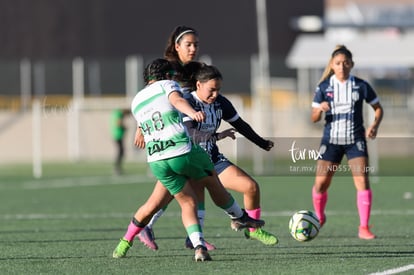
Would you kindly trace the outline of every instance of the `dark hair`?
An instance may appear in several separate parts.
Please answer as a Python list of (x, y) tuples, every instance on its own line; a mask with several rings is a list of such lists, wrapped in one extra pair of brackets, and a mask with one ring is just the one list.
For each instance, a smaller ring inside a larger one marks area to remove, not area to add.
[(331, 56), (332, 58), (339, 54), (343, 54), (348, 58), (352, 60), (352, 53), (343, 45), (338, 45), (336, 49), (333, 52)]
[(146, 66), (143, 75), (145, 83), (147, 84), (152, 80), (156, 80), (154, 81), (168, 79), (169, 74), (172, 74), (173, 68), (171, 64), (168, 60), (159, 58), (154, 60)]
[(179, 61), (179, 58), (177, 53), (175, 49), (175, 44), (179, 42), (185, 34), (191, 33), (198, 37), (198, 32), (193, 28), (187, 26), (181, 25), (176, 27), (170, 35), (167, 41), (167, 45), (164, 52), (164, 58), (170, 61)]
[(205, 82), (214, 79), (222, 80), (223, 79), (222, 75), (218, 69), (214, 66), (210, 65), (202, 64), (195, 76), (196, 81)]
[(174, 72), (171, 79), (176, 81), (179, 82), (179, 83), (181, 87), (192, 91), (196, 89), (196, 79), (195, 77), (198, 70), (205, 64), (197, 61), (191, 61), (188, 63), (184, 64), (184, 65), (177, 61), (169, 61), (172, 67), (173, 72)]
[(323, 82), (325, 80), (333, 74), (334, 74), (333, 70), (331, 68), (331, 63), (334, 57), (339, 54), (344, 54), (347, 58), (351, 60), (352, 64), (354, 64), (352, 54), (350, 50), (344, 45), (337, 45), (332, 53), (328, 63), (324, 70), (324, 71), (320, 80), (319, 79), (319, 83)]
[(206, 65), (205, 64), (197, 61), (192, 61), (182, 66), (183, 70), (183, 72), (181, 80), (181, 86), (188, 89), (192, 90), (192, 91), (196, 89), (196, 75), (202, 66)]

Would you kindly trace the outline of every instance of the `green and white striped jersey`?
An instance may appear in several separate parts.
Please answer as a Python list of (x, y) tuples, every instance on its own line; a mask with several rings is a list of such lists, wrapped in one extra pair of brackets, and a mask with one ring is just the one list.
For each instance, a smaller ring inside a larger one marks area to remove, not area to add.
[(177, 82), (170, 80), (162, 80), (153, 83), (147, 86), (139, 92), (134, 98), (131, 105), (131, 110), (144, 136), (147, 154), (147, 161), (150, 162), (170, 158), (188, 153), (191, 149), (191, 142), (188, 134), (182, 122), (181, 113), (173, 107), (168, 98), (171, 92), (177, 91), (181, 93), (181, 88)]

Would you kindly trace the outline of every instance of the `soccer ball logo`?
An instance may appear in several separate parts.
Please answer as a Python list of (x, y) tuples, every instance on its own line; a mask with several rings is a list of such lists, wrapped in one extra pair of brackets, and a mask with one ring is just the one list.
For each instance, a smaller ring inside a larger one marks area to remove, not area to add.
[(320, 226), (319, 220), (313, 212), (306, 210), (302, 210), (293, 214), (289, 222), (289, 227), (290, 233), (295, 240), (303, 242), (305, 241), (309, 241), (313, 239), (317, 236), (319, 232)]

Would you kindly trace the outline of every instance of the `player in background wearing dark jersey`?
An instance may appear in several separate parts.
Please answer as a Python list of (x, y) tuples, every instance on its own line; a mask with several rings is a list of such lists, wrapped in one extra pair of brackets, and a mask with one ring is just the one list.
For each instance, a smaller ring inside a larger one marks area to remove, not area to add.
[[(358, 236), (362, 239), (373, 239), (377, 237), (370, 231), (369, 224), (372, 200), (372, 193), (369, 181), (369, 168), (366, 138), (375, 139), (383, 116), (383, 109), (373, 88), (365, 81), (355, 76), (350, 74), (354, 64), (351, 52), (343, 45), (338, 45), (333, 52), (314, 95), (311, 118), (314, 123), (320, 121), (324, 112), (325, 116), (325, 124), (320, 149), (321, 156), (317, 163), (316, 175), (312, 193), (314, 209), (322, 226), (326, 221), (325, 209), (328, 197), (327, 191), (336, 171), (351, 171), (357, 192), (357, 205), (360, 221)], [(366, 131), (363, 123), (363, 101), (367, 102), (373, 109), (376, 117)], [(341, 166), (341, 160), (346, 154), (348, 162), (348, 166)]]
[[(164, 53), (164, 58), (171, 62), (175, 68), (180, 67), (184, 67), (187, 64), (195, 60), (198, 54), (199, 48), (199, 36), (197, 31), (193, 28), (184, 25), (180, 25), (175, 28), (168, 38), (166, 47)], [(189, 92), (189, 85), (191, 84), (189, 79), (180, 79), (180, 85), (182, 88), (183, 93)], [(176, 70), (181, 71), (182, 68), (179, 68)], [(192, 68), (187, 66), (187, 70)]]

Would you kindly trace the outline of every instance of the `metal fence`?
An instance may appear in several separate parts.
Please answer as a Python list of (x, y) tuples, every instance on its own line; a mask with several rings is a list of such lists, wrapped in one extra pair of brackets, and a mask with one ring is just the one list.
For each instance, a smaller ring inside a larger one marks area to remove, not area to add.
[[(109, 116), (112, 109), (118, 107), (128, 107), (131, 98), (143, 85), (140, 80), (144, 63), (152, 58), (135, 56), (120, 60), (56, 60), (29, 62), (28, 60), (0, 62), (0, 163), (13, 162), (31, 162), (36, 148), (40, 144), (42, 159), (46, 161), (70, 161), (82, 159), (112, 161), (114, 149), (109, 136)], [(320, 137), (323, 123), (315, 124), (310, 123), (310, 103), (315, 84), (309, 87), (306, 99), (298, 92), (296, 78), (272, 78), (269, 100), (270, 109), (261, 108), (254, 104), (253, 90), (255, 81), (251, 63), (252, 58), (237, 61), (227, 60), (214, 60), (214, 64), (224, 72), (224, 85), (223, 93), (231, 98), (242, 117), (258, 131), (276, 139), (280, 137)], [(380, 136), (403, 137), (412, 137), (414, 133), (414, 125), (412, 121), (414, 114), (413, 79), (412, 70), (396, 70), (383, 72), (383, 74), (365, 70), (356, 72), (367, 77), (378, 92), (385, 110), (385, 116), (380, 132)], [(127, 158), (144, 160), (143, 156), (129, 142)], [(40, 107), (40, 120), (34, 120), (32, 105), (34, 98)], [(231, 142), (223, 148), (231, 155), (238, 154)], [(315, 70), (308, 75), (314, 77), (310, 83), (316, 83), (321, 71)], [(40, 129), (41, 137), (36, 145), (33, 140), (36, 127)], [(131, 119), (129, 130), (129, 141), (133, 138), (135, 124)], [(261, 125), (255, 122), (257, 117), (266, 118), (266, 123)], [(266, 125), (272, 126), (270, 134)], [(246, 150), (247, 156), (252, 153)]]

